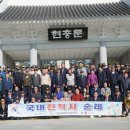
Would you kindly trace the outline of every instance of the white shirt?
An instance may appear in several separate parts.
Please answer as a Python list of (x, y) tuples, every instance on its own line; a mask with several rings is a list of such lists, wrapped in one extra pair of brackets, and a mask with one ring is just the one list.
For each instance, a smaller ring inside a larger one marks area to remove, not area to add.
[(74, 74), (68, 75), (70, 74), (66, 74), (67, 84), (67, 85), (72, 86), (76, 85), (75, 84), (75, 79)]
[(41, 85), (47, 85), (51, 86), (51, 82), (50, 75), (48, 74), (43, 75), (42, 73), (41, 78)]
[(24, 104), (24, 97), (21, 97), (20, 102), (20, 104)]

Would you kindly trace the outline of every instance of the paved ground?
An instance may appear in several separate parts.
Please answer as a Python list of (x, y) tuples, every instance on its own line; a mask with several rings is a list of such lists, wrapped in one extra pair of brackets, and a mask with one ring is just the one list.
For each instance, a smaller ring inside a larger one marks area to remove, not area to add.
[(0, 130), (130, 130), (130, 117), (125, 117), (113, 118), (109, 117), (101, 118), (96, 118), (92, 119), (92, 118), (81, 117), (77, 118), (73, 117), (71, 118), (69, 118), (53, 119), (33, 120), (14, 120), (4, 121), (0, 121)]

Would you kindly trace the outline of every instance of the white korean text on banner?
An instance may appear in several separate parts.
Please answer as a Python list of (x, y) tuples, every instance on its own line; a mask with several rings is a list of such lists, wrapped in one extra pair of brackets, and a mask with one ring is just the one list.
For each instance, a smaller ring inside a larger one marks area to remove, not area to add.
[(118, 116), (122, 115), (122, 102), (86, 102), (82, 101), (84, 102), (57, 102), (39, 103), (21, 104), (12, 104), (8, 105), (8, 117), (27, 117), (44, 116), (57, 116), (80, 115), (95, 115)]

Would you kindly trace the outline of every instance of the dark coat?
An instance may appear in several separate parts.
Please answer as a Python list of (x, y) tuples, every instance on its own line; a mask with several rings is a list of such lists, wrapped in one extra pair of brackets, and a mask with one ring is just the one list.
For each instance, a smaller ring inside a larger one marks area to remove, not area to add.
[(4, 84), (3, 82), (4, 86), (4, 90), (12, 90), (13, 89), (13, 85), (11, 77), (10, 79), (9, 77), (7, 81), (7, 78), (6, 78), (3, 80)]
[(118, 73), (116, 71), (113, 75), (112, 71), (110, 75), (111, 76), (110, 79), (110, 84), (113, 85), (117, 85), (118, 83)]
[(78, 76), (78, 87), (84, 88), (86, 86), (87, 82), (87, 77), (83, 75), (84, 76)]
[(95, 100), (95, 98), (93, 97), (91, 97), (91, 101), (101, 101), (103, 100), (99, 97)]
[(12, 95), (10, 99), (7, 95), (7, 97), (5, 99), (7, 105), (10, 104), (12, 104), (14, 101), (14, 99)]
[(57, 72), (54, 76), (54, 85), (59, 86), (63, 86), (64, 83), (65, 85), (65, 80), (62, 74), (60, 72), (59, 77), (58, 79), (58, 75)]
[(49, 73), (51, 80), (51, 85), (52, 87), (55, 83), (55, 75), (57, 75), (53, 72), (54, 73)]
[(110, 84), (111, 76), (111, 70), (108, 68), (107, 67), (104, 71), (106, 72), (106, 78), (108, 83)]
[(0, 104), (0, 115), (4, 115), (4, 117), (0, 117), (2, 120), (3, 118), (6, 119), (7, 117), (7, 105), (5, 105), (5, 109), (4, 110)]
[(99, 87), (95, 90), (94, 86), (91, 90), (91, 94), (90, 92), (91, 96), (94, 96), (94, 92), (97, 92), (100, 97), (101, 93), (101, 89)]
[(67, 84), (66, 75), (68, 71), (66, 68), (61, 68), (60, 71), (63, 76), (64, 84)]
[(38, 73), (36, 77), (34, 73), (31, 78), (32, 82), (32, 84), (35, 88), (35, 86), (38, 87), (40, 86), (41, 82), (41, 78), (39, 74)]
[(130, 89), (130, 78), (128, 77), (129, 78), (124, 79), (126, 78), (122, 78), (121, 83), (121, 88), (124, 94), (125, 97), (126, 93), (126, 91), (127, 91), (129, 87)]
[(101, 88), (106, 81), (106, 74), (104, 70), (100, 72), (99, 70), (97, 74), (99, 85)]
[(87, 97), (89, 98), (85, 97), (84, 100), (85, 101), (91, 101), (91, 97)]
[(16, 98), (20, 98), (21, 94), (20, 95), (20, 91), (14, 91), (12, 95), (12, 96), (14, 100), (15, 103), (16, 99)]
[(23, 86), (23, 73), (21, 72), (15, 72), (14, 75), (14, 84), (15, 84), (20, 87)]
[(107, 100), (105, 97), (105, 95), (102, 99), (104, 100), (102, 101), (112, 101), (112, 99), (110, 95)]
[(116, 102), (123, 102), (123, 100), (124, 100), (122, 95), (118, 96), (120, 97), (114, 96), (113, 101)]

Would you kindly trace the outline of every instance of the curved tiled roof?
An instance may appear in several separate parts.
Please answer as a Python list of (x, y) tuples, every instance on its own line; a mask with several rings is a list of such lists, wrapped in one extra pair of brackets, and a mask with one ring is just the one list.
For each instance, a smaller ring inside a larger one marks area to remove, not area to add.
[(130, 6), (127, 5), (123, 2), (117, 2), (115, 3), (98, 4), (84, 5), (74, 5), (56, 6), (9, 6), (4, 12), (0, 13), (0, 20), (2, 21), (25, 20), (45, 20), (50, 19), (48, 20), (54, 19), (58, 19), (75, 18), (86, 18), (97, 17), (104, 16), (102, 17), (111, 16), (126, 16), (130, 15)]

